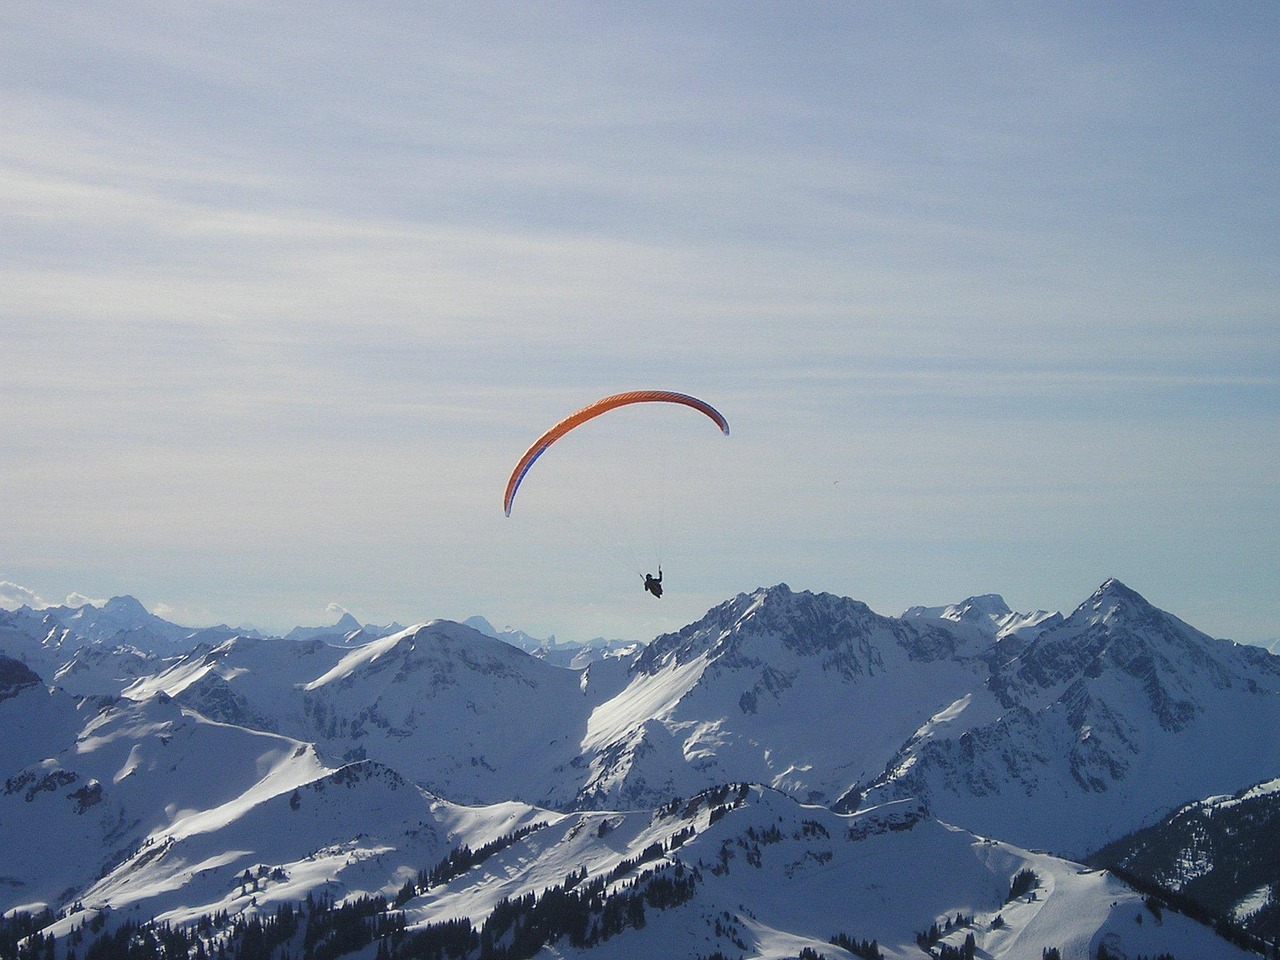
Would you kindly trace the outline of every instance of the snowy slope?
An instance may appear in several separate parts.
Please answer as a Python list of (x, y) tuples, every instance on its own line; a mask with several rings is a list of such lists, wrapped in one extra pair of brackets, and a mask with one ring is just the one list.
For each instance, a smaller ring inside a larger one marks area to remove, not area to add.
[(1188, 897), (1215, 914), (1231, 917), (1250, 931), (1273, 940), (1280, 938), (1280, 779), (1274, 779), (1230, 796), (1213, 797), (1182, 807), (1157, 824), (1110, 844), (1090, 860), (1099, 864), (1119, 868)]
[(307, 726), (296, 690), (334, 667), (348, 652), (318, 640), (297, 641), (236, 636), (212, 648), (199, 646), (160, 671), (125, 688), (124, 695), (134, 699), (146, 699), (164, 693), (211, 719), (279, 732), (288, 730), (301, 735)]
[(899, 746), (936, 710), (940, 691), (953, 699), (980, 685), (987, 672), (983, 643), (967, 644), (942, 628), (879, 617), (854, 600), (792, 592), (783, 585), (736, 598), (680, 633), (658, 639), (629, 663), (608, 657), (580, 670), (560, 669), (464, 626), (437, 620), (347, 651), (320, 644), (237, 638), (211, 651), (199, 651), (126, 691), (129, 697), (145, 697), (162, 691), (211, 718), (255, 726), (313, 742), (331, 763), (367, 758), (386, 763), (439, 795), (474, 804), (513, 798), (556, 808), (651, 805), (731, 779), (764, 782), (811, 800), (834, 800), (854, 784), (877, 774)]
[(736, 597), (678, 633), (658, 638), (637, 658), (629, 686), (593, 712), (584, 747), (591, 752), (591, 775), (583, 794), (593, 803), (659, 803), (664, 797), (731, 780), (762, 782), (812, 802), (832, 802), (857, 783), (874, 777), (897, 748), (939, 708), (981, 686), (988, 670), (984, 655), (991, 641), (928, 622), (881, 617), (856, 600), (792, 590), (781, 585)]
[(73, 695), (82, 696), (116, 696), (139, 679), (151, 675), (165, 667), (165, 660), (153, 653), (148, 653), (127, 645), (108, 646), (99, 644), (88, 644), (77, 649), (53, 672), (50, 682)]
[(23, 662), (43, 678), (51, 678), (85, 641), (75, 636), (52, 617), (39, 614), (26, 607), (22, 607), (15, 611), (0, 610), (0, 654)]
[[(109, 639), (95, 639), (78, 633), (58, 618), (72, 621), (96, 634), (101, 623), (83, 619), (93, 607), (76, 608), (73, 614), (67, 614), (67, 608), (53, 608), (38, 613), (26, 607), (13, 611), (0, 610), (0, 655), (7, 655), (26, 663), (48, 683), (60, 686), (76, 695), (118, 695), (129, 683), (162, 669), (164, 663), (158, 654), (130, 645), (127, 638), (141, 639), (151, 646), (169, 646), (168, 639), (156, 637), (146, 630), (125, 629), (128, 623), (136, 623), (132, 617), (141, 607), (130, 597), (113, 602), (111, 621), (102, 632), (109, 635)], [(174, 627), (165, 637), (177, 631), (190, 634), (186, 629)], [(152, 618), (143, 610), (143, 617)]]
[[(243, 911), (253, 898), (263, 903), (296, 902), (312, 892), (330, 894), (389, 892), (462, 842), (478, 846), (521, 826), (556, 817), (513, 802), (472, 810), (437, 799), (386, 767), (366, 761), (334, 769), (322, 763), (311, 745), (286, 737), (208, 720), (159, 691), (144, 700), (77, 698), (43, 684), (18, 661), (0, 659), (0, 678), (7, 680), (0, 703), (0, 776), (4, 777), (0, 798), (0, 913), (81, 904), (54, 932), (60, 933), (104, 910), (170, 918), (179, 923), (216, 910)], [(242, 893), (238, 878), (262, 870), (261, 881)]]
[[(422, 888), (402, 906), (410, 933), (451, 920), (466, 920), (477, 929), (502, 905), (547, 896), (547, 890), (602, 882), (607, 895), (641, 891), (654, 878), (684, 878), (690, 893), (680, 904), (643, 909), (643, 926), (627, 925), (589, 947), (574, 948), (563, 935), (542, 950), (545, 957), (622, 958), (722, 953), (767, 958), (795, 957), (806, 947), (833, 957), (849, 956), (828, 942), (835, 935), (874, 941), (888, 958), (919, 957), (918, 935), (937, 925), (941, 943), (959, 946), (971, 935), (980, 954), (993, 959), (1039, 957), (1050, 946), (1070, 960), (1092, 957), (1102, 943), (1119, 956), (1170, 952), (1212, 960), (1247, 956), (1206, 929), (1167, 911), (1157, 920), (1138, 895), (1104, 872), (967, 833), (928, 818), (916, 804), (903, 803), (846, 816), (800, 804), (766, 788), (737, 786), (651, 811), (551, 815), (515, 806), (464, 808), (438, 802), (379, 766), (363, 762), (247, 806), (211, 829), (194, 829), (181, 820), (85, 893), (83, 907), (50, 929), (59, 935), (109, 906), (114, 915), (142, 915), (182, 924), (222, 910), (270, 915), (277, 905), (327, 893), (339, 899), (380, 892), (388, 897), (464, 838), (473, 847), (525, 827), (533, 831), (442, 884)], [(1011, 883), (1024, 870), (1035, 874), (1029, 890), (1010, 900)]]
[[(838, 932), (858, 940), (875, 939), (887, 957), (920, 957), (915, 935), (960, 914), (966, 920), (942, 941), (958, 947), (970, 933), (983, 957), (1040, 957), (1044, 948), (1057, 946), (1066, 958), (1090, 958), (1104, 941), (1112, 950), (1153, 955), (1176, 946), (1204, 958), (1244, 955), (1179, 917), (1163, 928), (1133, 921), (1144, 913), (1140, 898), (1106, 874), (961, 831), (928, 818), (915, 805), (896, 805), (842, 818), (823, 808), (807, 807), (757, 787), (746, 802), (678, 849), (678, 858), (700, 867), (704, 881), (694, 902), (588, 955), (595, 957), (660, 956), (665, 942), (707, 943), (706, 951), (765, 957), (794, 957), (806, 946), (830, 957), (846, 955), (826, 942)], [(1011, 880), (1024, 869), (1037, 874), (1034, 891), (1007, 903)], [(714, 918), (725, 917), (722, 936), (716, 938)]]
[(90, 701), (80, 701), (60, 690), (47, 688), (35, 673), (18, 661), (0, 657), (0, 711), (0, 729), (5, 733), (0, 739), (0, 777), (6, 778), (71, 743), (85, 722), (83, 715), (93, 712), (95, 704)]
[[(465, 808), (441, 801), (378, 764), (362, 761), (301, 782), (279, 777), (217, 807), (180, 816), (78, 897), (85, 915), (107, 908), (117, 911), (128, 909), (176, 923), (188, 923), (207, 913), (272, 912), (278, 905), (326, 895), (338, 900), (363, 895), (394, 896), (403, 883), (462, 843), (478, 847), (500, 836), (556, 817), (512, 802), (485, 808)], [(254, 882), (243, 883), (247, 870)]]
[(314, 777), (321, 767), (310, 745), (271, 734), (211, 722), (183, 710), (166, 696), (107, 704), (89, 699), (74, 700), (63, 692), (35, 686), (0, 705), (0, 718), (8, 732), (14, 713), (26, 719), (29, 750), (18, 754), (16, 739), (8, 739), (2, 752), (4, 783), (0, 796), (0, 820), (6, 839), (5, 884), (0, 890), (4, 910), (27, 904), (59, 904), (69, 899), (89, 880), (110, 869), (154, 833), (191, 814), (245, 797), (271, 783), (279, 790)]
[(320, 641), (248, 640), (239, 637), (211, 651), (199, 651), (125, 691), (129, 697), (147, 697), (162, 691), (207, 716), (272, 730), (316, 743), (323, 756), (335, 764), (368, 758), (384, 763), (433, 792), (465, 803), (492, 803), (514, 798), (541, 803), (568, 770), (571, 786), (579, 780), (569, 765), (578, 757), (590, 707), (582, 673), (551, 666), (511, 646), (456, 623), (435, 620), (351, 649), (334, 647)]
[(586, 714), (586, 699), (579, 674), (548, 665), (515, 648), (456, 623), (435, 620), (349, 652), (337, 665), (299, 690), (310, 733), (321, 736), (330, 752), (353, 758), (365, 755), (381, 760), (436, 793), (466, 803), (490, 803), (512, 798), (538, 802), (547, 785), (546, 770), (575, 759)]

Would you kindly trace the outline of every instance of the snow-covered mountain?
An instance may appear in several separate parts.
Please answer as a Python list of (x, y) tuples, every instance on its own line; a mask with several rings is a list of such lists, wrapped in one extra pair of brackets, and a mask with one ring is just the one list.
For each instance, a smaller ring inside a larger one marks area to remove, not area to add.
[(46, 748), (8, 757), (0, 800), (0, 820), (10, 838), (39, 837), (39, 843), (6, 843), (5, 882), (26, 901), (60, 902), (91, 879), (111, 870), (152, 836), (189, 814), (236, 802), (279, 783), (292, 786), (316, 776), (321, 768), (310, 745), (263, 732), (211, 722), (184, 711), (167, 697), (106, 703), (92, 699), (74, 699), (61, 690), (35, 685), (0, 704), (0, 723), (6, 731), (23, 731), (28, 744), (40, 743)]
[(554, 666), (455, 622), (433, 621), (350, 650), (318, 642), (234, 639), (210, 651), (199, 651), (127, 689), (126, 696), (145, 699), (162, 692), (192, 709), (225, 722), (249, 724), (315, 742), (325, 756), (338, 763), (368, 758), (387, 764), (421, 785), (451, 799), (479, 803), (541, 798), (561, 779), (552, 773), (577, 759), (590, 707), (582, 674)]
[(78, 648), (88, 642), (79, 638), (49, 615), (42, 615), (25, 606), (13, 611), (0, 609), (0, 654), (22, 662), (43, 677), (52, 677), (60, 667), (70, 659)]
[(508, 626), (499, 631), (484, 616), (473, 616), (462, 621), (463, 625), (467, 626), (489, 637), (502, 640), (528, 653), (532, 653), (545, 647), (554, 647), (558, 645), (554, 635), (544, 639), (537, 638), (524, 631)]
[[(561, 808), (652, 805), (729, 780), (763, 782), (809, 800), (834, 800), (860, 779), (877, 774), (893, 751), (930, 716), (934, 705), (911, 693), (922, 684), (961, 695), (985, 677), (985, 662), (945, 629), (879, 617), (854, 600), (793, 593), (784, 586), (740, 596), (678, 634), (660, 638), (631, 660), (602, 659), (580, 670), (564, 670), (456, 623), (436, 621), (346, 652), (325, 645), (236, 639), (210, 651), (198, 651), (128, 689), (127, 696), (145, 698), (162, 691), (185, 705), (224, 722), (247, 723), (313, 742), (330, 760), (377, 759), (443, 796), (479, 804), (511, 798)], [(857, 710), (846, 709), (855, 686)]]
[(169, 654), (182, 651), (193, 630), (170, 622), (147, 611), (137, 599), (131, 596), (117, 596), (108, 600), (100, 607), (90, 603), (77, 607), (59, 606), (46, 608), (42, 613), (52, 618), (76, 636), (88, 641), (116, 645), (127, 645), (150, 653)]
[[(132, 909), (167, 922), (185, 923), (222, 911), (266, 910), (323, 893), (336, 899), (362, 895), (393, 897), (403, 884), (462, 844), (475, 848), (560, 816), (513, 803), (473, 809), (442, 801), (379, 764), (365, 761), (334, 769), (295, 769), (292, 776), (264, 780), (248, 792), (212, 809), (189, 812), (150, 834), (140, 846), (78, 896), (82, 914), (93, 914), (108, 905), (114, 910)], [(65, 923), (68, 928), (76, 921), (74, 913)]]
[(1280, 768), (1280, 660), (1256, 647), (1212, 639), (1152, 605), (1118, 581), (1109, 580), (1069, 617), (1045, 630), (1006, 659), (1003, 639), (992, 648), (988, 681), (939, 707), (894, 756), (878, 779), (845, 798), (845, 806), (909, 796), (922, 799), (943, 819), (1031, 845), (1079, 856), (1163, 816), (1168, 810), (1193, 798), (1234, 791), (1275, 775)]
[[(234, 629), (224, 625), (199, 628), (182, 627), (147, 612), (140, 602), (128, 596), (114, 598), (100, 607), (91, 604), (44, 608), (37, 612), (26, 606), (10, 611), (0, 609), (0, 653), (24, 662), (49, 682), (79, 695), (117, 695), (132, 682), (164, 669), (165, 660), (216, 647), (236, 638), (244, 641), (268, 639), (253, 628)], [(355, 647), (403, 629), (400, 625), (361, 625), (348, 613), (330, 627), (294, 628), (288, 638), (315, 640), (331, 646)]]
[(930, 819), (917, 804), (905, 803), (845, 815), (797, 802), (765, 787), (731, 784), (654, 810), (552, 814), (514, 805), (465, 809), (432, 798), (380, 766), (363, 761), (254, 802), (178, 819), (92, 886), (47, 931), (66, 939), (76, 928), (136, 915), (203, 930), (210, 947), (230, 933), (226, 916), (278, 917), (280, 908), (325, 894), (353, 906), (384, 896), (392, 908), (371, 906), (386, 932), (379, 949), (397, 957), (427, 956), (426, 945), (461, 926), (478, 957), (502, 948), (549, 957), (633, 958), (676, 955), (793, 958), (807, 949), (831, 957), (870, 955), (892, 958), (918, 957), (922, 948), (964, 950), (996, 960), (1041, 956), (1052, 948), (1065, 957), (1158, 955), (1176, 944), (1188, 956), (1234, 960), (1248, 955), (1180, 915), (1153, 912), (1139, 895), (1105, 872), (979, 837)]
[(933, 607), (915, 606), (907, 609), (902, 615), (903, 620), (944, 621), (947, 628), (975, 631), (979, 637), (992, 641), (1018, 636), (1028, 641), (1041, 632), (1061, 622), (1063, 618), (1060, 613), (1041, 610), (1028, 614), (1017, 613), (1011, 610), (1000, 595), (989, 594), (970, 598), (960, 603)]
[(164, 667), (164, 659), (153, 653), (146, 653), (131, 646), (123, 645), (110, 647), (105, 645), (89, 644), (78, 648), (53, 673), (49, 681), (72, 695), (87, 696), (115, 695), (140, 678), (150, 675)]
[[(522, 826), (555, 817), (512, 802), (474, 811), (437, 799), (384, 766), (366, 762), (335, 768), (322, 764), (311, 745), (274, 734), (208, 720), (161, 693), (142, 701), (78, 699), (34, 681), (23, 665), (0, 659), (8, 694), (0, 703), (0, 726), (8, 734), (0, 747), (0, 762), (8, 775), (0, 792), (0, 816), (5, 853), (0, 871), (0, 913), (58, 904), (72, 907), (57, 934), (106, 910), (183, 922), (218, 910), (243, 911), (253, 898), (301, 901), (310, 893), (377, 890), (438, 861), (460, 842), (479, 846)], [(247, 891), (239, 881), (247, 870), (257, 878)], [(59, 748), (43, 759), (37, 744)]]
[[(1031, 849), (1081, 856), (1197, 797), (1231, 794), (1280, 774), (1280, 660), (1258, 648), (1209, 638), (1110, 580), (1071, 615), (1014, 613), (994, 595), (885, 618), (853, 599), (771, 587), (738, 596), (633, 654), (566, 669), (462, 624), (433, 620), (359, 645), (212, 634), (212, 641), (166, 661), (103, 643), (77, 644), (52, 677), (17, 659), (0, 658), (0, 912), (54, 907), (63, 952), (82, 923), (109, 931), (128, 918), (201, 926), (207, 952), (236, 938), (235, 917), (270, 918), (277, 907), (315, 898), (364, 903), (386, 923), (398, 907), (408, 930), (378, 947), (394, 958), (424, 955), (429, 938), (460, 933), (513, 948), (524, 923), (547, 943), (550, 904), (579, 911), (583, 926), (562, 929), (543, 957), (663, 956), (674, 942), (689, 956), (848, 957), (874, 939), (889, 958), (964, 946), (996, 958), (1097, 955), (1241, 955), (1204, 928), (1151, 906), (1113, 877)], [(54, 618), (21, 611), (0, 616), (0, 643), (60, 655), (70, 630)], [(124, 697), (89, 695), (108, 681), (126, 685)], [(307, 958), (300, 932), (284, 952)]]
[[(209, 717), (266, 729), (313, 743), (331, 763), (367, 758), (384, 763), (439, 795), (474, 804), (514, 799), (562, 810), (651, 806), (731, 780), (763, 783), (806, 801), (845, 807), (919, 796), (943, 819), (1033, 847), (1081, 855), (1156, 819), (1187, 799), (1241, 789), (1280, 771), (1280, 661), (1257, 648), (1212, 639), (1151, 606), (1117, 581), (1110, 581), (1070, 616), (1014, 614), (993, 597), (900, 618), (880, 616), (856, 600), (773, 587), (738, 596), (677, 633), (659, 637), (629, 660), (604, 659), (579, 670), (560, 669), (459, 624), (438, 620), (348, 651), (321, 644), (239, 639), (183, 659), (126, 691), (142, 699), (162, 691)], [(1232, 735), (1241, 728), (1279, 733), (1259, 741)]]
[(148, 613), (133, 597), (115, 597), (100, 608), (88, 603), (79, 607), (50, 607), (37, 611), (25, 606), (13, 611), (0, 610), (0, 654), (22, 661), (48, 682), (80, 695), (118, 695), (130, 682), (163, 668), (163, 657), (183, 653), (200, 643), (221, 642), (234, 633), (224, 626), (194, 630), (174, 624)]
[(627, 685), (593, 712), (584, 746), (591, 771), (581, 799), (606, 804), (654, 802), (664, 793), (700, 788), (697, 777), (761, 781), (809, 801), (856, 805), (908, 797), (923, 798), (940, 818), (991, 835), (1079, 856), (1158, 817), (1189, 798), (1237, 790), (1280, 771), (1280, 661), (1255, 647), (1214, 640), (1155, 608), (1113, 579), (1069, 617), (1012, 615), (995, 603), (957, 605), (956, 610), (984, 610), (977, 622), (918, 612), (904, 619), (879, 617), (857, 601), (777, 587), (736, 598), (676, 635), (658, 638), (637, 658)]
[(981, 683), (986, 671), (979, 644), (933, 624), (881, 617), (856, 600), (798, 591), (780, 585), (737, 596), (677, 633), (658, 637), (635, 659), (624, 687), (593, 711), (583, 746), (589, 766), (581, 801), (597, 805), (646, 804), (730, 779), (764, 783), (810, 802), (833, 802), (855, 783), (878, 774), (888, 756), (928, 718), (936, 695), (957, 696)]

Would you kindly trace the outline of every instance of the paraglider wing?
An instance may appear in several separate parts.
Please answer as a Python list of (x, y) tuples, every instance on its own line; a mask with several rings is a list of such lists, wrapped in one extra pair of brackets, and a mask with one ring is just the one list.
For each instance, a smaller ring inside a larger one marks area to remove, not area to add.
[(664, 402), (682, 404), (701, 412), (715, 422), (725, 436), (729, 434), (728, 422), (714, 407), (699, 399), (685, 394), (669, 391), (647, 390), (622, 393), (603, 398), (566, 417), (548, 430), (527, 450), (516, 465), (509, 479), (504, 496), (504, 513), (510, 517), (514, 497), (522, 481), (537, 458), (558, 439), (581, 424), (613, 409), (630, 404), (649, 402)]

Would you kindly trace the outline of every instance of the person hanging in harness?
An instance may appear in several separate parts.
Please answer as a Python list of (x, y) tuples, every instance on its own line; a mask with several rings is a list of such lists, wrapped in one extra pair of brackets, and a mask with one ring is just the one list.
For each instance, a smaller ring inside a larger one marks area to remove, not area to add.
[(652, 594), (657, 598), (662, 597), (662, 573), (660, 565), (656, 579), (651, 574), (644, 574), (644, 589)]

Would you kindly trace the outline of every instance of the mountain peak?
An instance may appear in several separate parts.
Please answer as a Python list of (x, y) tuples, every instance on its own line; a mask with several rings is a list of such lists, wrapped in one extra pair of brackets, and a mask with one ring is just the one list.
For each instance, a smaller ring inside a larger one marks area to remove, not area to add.
[(334, 626), (334, 630), (345, 632), (362, 629), (362, 626), (356, 618), (349, 612), (344, 612), (337, 622)]
[(149, 613), (139, 600), (129, 595), (111, 597), (102, 607), (102, 611), (125, 616), (141, 618), (147, 617)]
[(968, 598), (957, 606), (957, 612), (962, 619), (968, 617), (1000, 617), (1005, 616), (1012, 612), (1001, 595), (992, 593)]
[(914, 606), (904, 611), (903, 618), (944, 619), (959, 622), (999, 622), (1013, 613), (1001, 595), (993, 593), (970, 597), (958, 603), (941, 606)]
[(1142, 597), (1118, 579), (1111, 576), (1095, 592), (1094, 597), (1108, 597), (1123, 598), (1130, 601), (1134, 600), (1146, 602)]
[(498, 634), (496, 630), (488, 620), (482, 616), (473, 616), (462, 621), (463, 625), (470, 627), (487, 636), (494, 638), (498, 638)]
[(319, 637), (332, 638), (336, 637), (349, 638), (351, 634), (363, 631), (373, 637), (380, 638), (400, 631), (404, 628), (391, 629), (397, 625), (386, 628), (381, 628), (374, 625), (363, 625), (348, 611), (344, 610), (338, 620), (330, 626), (310, 627), (297, 626), (284, 635), (284, 639), (295, 641), (311, 640)]
[(1156, 610), (1148, 601), (1116, 578), (1108, 578), (1094, 593), (1091, 597), (1079, 606), (1073, 615), (1083, 617), (1094, 623), (1108, 623), (1118, 619), (1130, 618), (1136, 615), (1143, 618), (1149, 618)]
[(746, 644), (764, 643), (770, 651), (777, 650), (775, 643), (804, 655), (843, 646), (851, 636), (861, 635), (878, 626), (884, 626), (892, 633), (892, 626), (860, 601), (827, 593), (793, 592), (786, 583), (741, 594), (712, 609), (701, 619), (677, 632), (656, 638), (642, 653), (634, 666), (641, 672), (652, 672), (666, 662), (686, 663), (699, 656), (719, 657)]

